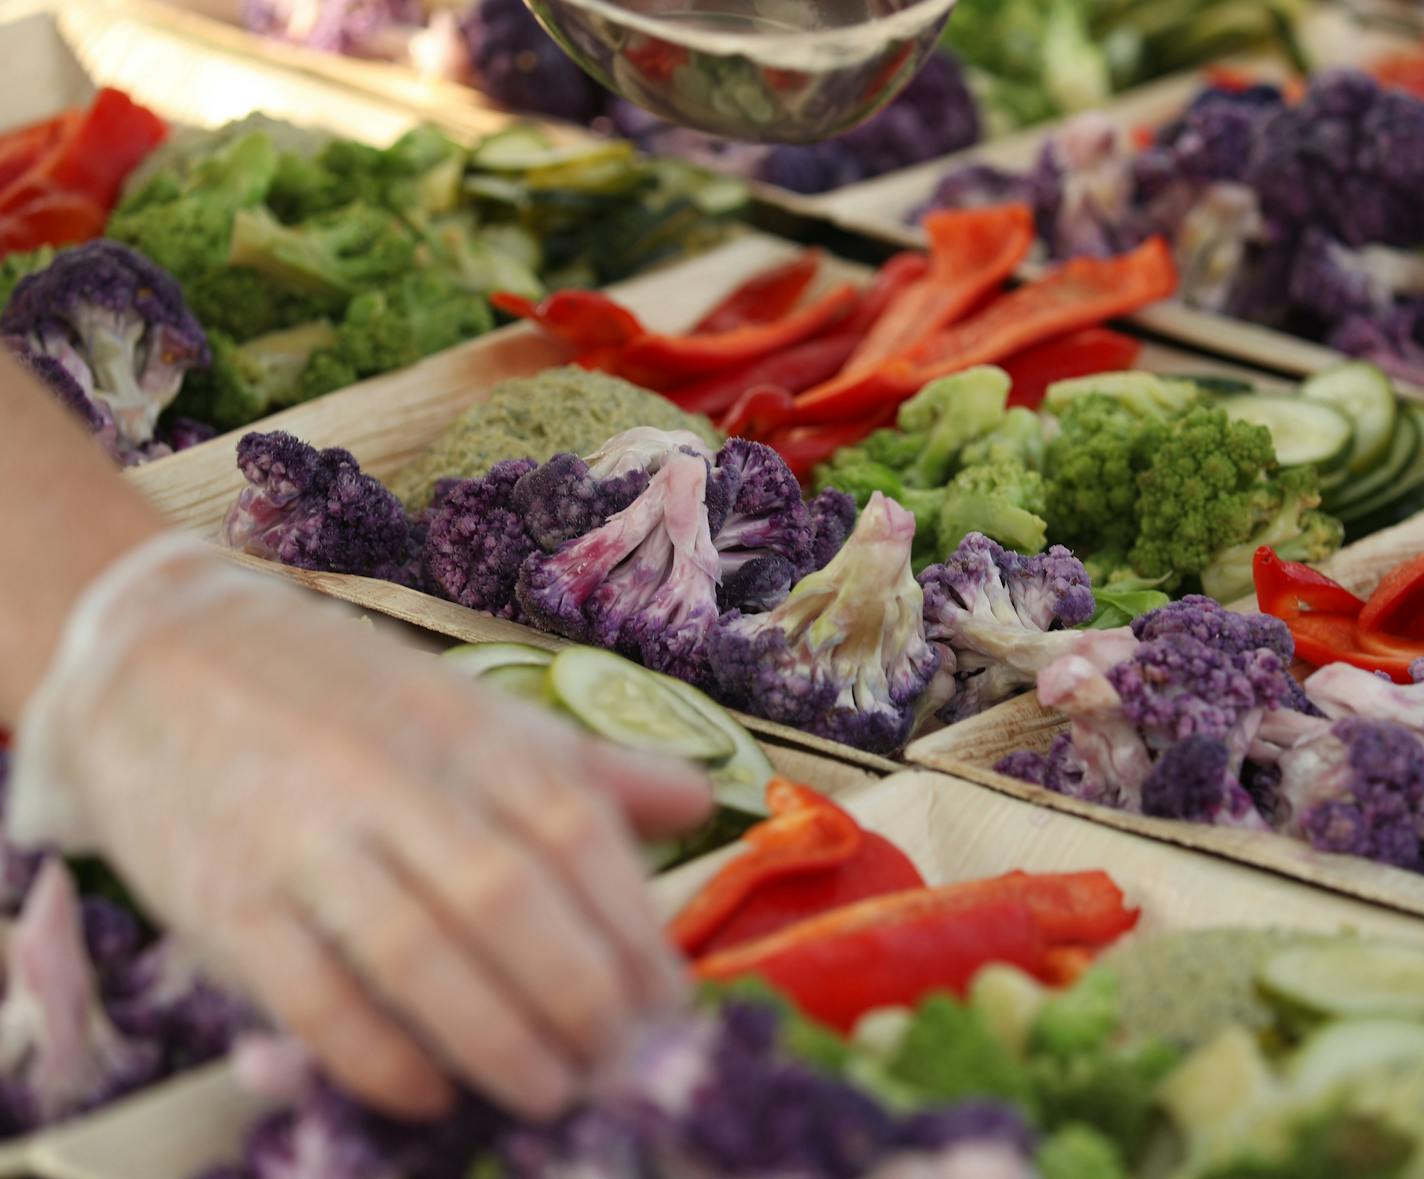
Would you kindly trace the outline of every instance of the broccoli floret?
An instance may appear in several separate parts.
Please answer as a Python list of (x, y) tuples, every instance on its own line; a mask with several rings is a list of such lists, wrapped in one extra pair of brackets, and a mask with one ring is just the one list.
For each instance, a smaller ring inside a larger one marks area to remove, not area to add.
[(234, 219), (239, 211), (260, 207), (277, 171), (277, 153), (269, 136), (256, 132), (238, 140), (185, 172), (161, 172), (121, 204), (108, 225), (108, 236), (133, 246), (186, 284), (210, 272), (228, 266)]
[(1201, 575), (1221, 551), (1249, 542), (1291, 495), (1300, 496), (1308, 475), (1281, 479), (1279, 500), (1269, 482), (1277, 464), (1270, 432), (1263, 427), (1230, 419), (1221, 409), (1197, 408), (1172, 423), (1139, 479), (1140, 532), (1130, 554), (1131, 564), (1145, 576), (1176, 580)]
[(874, 495), (844, 547), (824, 569), (801, 580), (783, 603), (771, 612), (748, 617), (731, 612), (717, 629), (710, 646), (716, 680), (730, 702), (769, 719), (802, 727), (817, 734), (874, 752), (892, 752), (908, 739), (917, 702), (937, 670), (940, 656), (924, 637), (923, 595), (910, 570), (914, 518), (892, 501)]
[(111, 1022), (104, 1009), (86, 946), (81, 908), (72, 878), (62, 860), (53, 857), (43, 865), (6, 944), (5, 995), (0, 1009), (0, 1132), (12, 1137), (115, 1098), (155, 1079), (162, 1069), (161, 1055), (156, 1044), (126, 1037)]
[(699, 456), (678, 452), (671, 455), (639, 497), (597, 529), (560, 547), (554, 554), (535, 553), (523, 567), (516, 596), (527, 617), (545, 629), (582, 641), (589, 641), (639, 658), (648, 666), (697, 684), (707, 680), (707, 640), (717, 621), (718, 554), (712, 542), (706, 499), (709, 474), (707, 461)]
[(1087, 397), (1105, 397), (1141, 419), (1170, 419), (1182, 415), (1202, 400), (1201, 392), (1195, 382), (1183, 379), (1162, 377), (1147, 371), (1106, 373), (1060, 381), (1051, 386), (1045, 395), (1044, 408), (1050, 413), (1064, 416), (1077, 400)]
[(1251, 499), (1252, 531), (1244, 541), (1219, 550), (1199, 575), (1205, 593), (1221, 602), (1233, 602), (1249, 594), (1253, 586), (1252, 562), (1258, 547), (1271, 546), (1283, 560), (1316, 563), (1337, 552), (1344, 540), (1344, 526), (1338, 519), (1316, 510), (1321, 502), (1316, 475), (1312, 467), (1289, 469), (1257, 488)]
[(1098, 1053), (1105, 1049), (1117, 1028), (1119, 1020), (1118, 986), (1116, 976), (1106, 970), (1092, 969), (1066, 991), (1051, 995), (1039, 1010), (1030, 1033), (1029, 1051), (1066, 1059)]
[(319, 451), (285, 432), (249, 433), (238, 442), (237, 464), (249, 483), (228, 511), (223, 533), (228, 546), (258, 557), (306, 569), (374, 577), (409, 585), (419, 585), (419, 538), (398, 499), (375, 479), (362, 473), (352, 454), (336, 447)]
[(1092, 394), (1074, 399), (1061, 417), (1060, 430), (1048, 447), (1046, 462), (1049, 534), (1053, 539), (1078, 551), (1114, 550), (1125, 555), (1139, 536), (1139, 477), (1147, 468), (1165, 436), (1166, 426), (1160, 419), (1139, 417), (1109, 397)]
[(249, 268), (272, 279), (279, 286), (298, 294), (321, 299), (346, 300), (365, 289), (387, 285), (414, 269), (417, 243), (413, 235), (393, 214), (371, 205), (355, 203), (294, 226), (285, 226), (263, 206), (240, 209), (232, 222), (227, 265)]
[(0, 334), (20, 341), (29, 351), (58, 360), (90, 399), (101, 403), (115, 424), (119, 446), (136, 451), (152, 443), (159, 416), (177, 396), (187, 371), (208, 365), (211, 358), (204, 332), (183, 301), (182, 291), (174, 278), (134, 251), (115, 242), (99, 241), (62, 252), (48, 268), (22, 280), (0, 318)]
[(942, 663), (940, 688), (949, 700), (939, 715), (948, 722), (971, 716), (1033, 685), (1038, 672), (1072, 649), (1081, 636), (1072, 629), (1091, 617), (1095, 604), (1084, 568), (1066, 549), (1054, 548), (1044, 555), (1026, 558), (1007, 551), (981, 534), (967, 536), (946, 562), (922, 572), (926, 636), (948, 652)]
[(898, 473), (902, 472), (913, 464), (925, 446), (928, 427), (922, 431), (908, 431), (902, 428), (883, 428), (875, 431), (866, 437), (859, 447), (847, 448), (850, 454), (861, 452), (867, 461), (883, 465)]
[(210, 334), (214, 362), (208, 370), (195, 374), (187, 382), (174, 408), (214, 424), (223, 430), (238, 428), (279, 409), (305, 400), (304, 376), (314, 354), (337, 346), (338, 334), (328, 321), (316, 321), (296, 328), (272, 333), (239, 345), (223, 333)]
[(1029, 1072), (1004, 1043), (997, 1038), (975, 1010), (947, 995), (933, 995), (919, 1004), (886, 1068), (890, 1078), (910, 1087), (918, 1099), (927, 1103), (948, 1104), (975, 1098), (996, 1098), (1011, 1102), (1033, 1119), (1039, 1111)]
[(1038, 1179), (1129, 1179), (1129, 1173), (1120, 1151), (1112, 1141), (1094, 1129), (1080, 1124), (1070, 1123), (1048, 1138), (1039, 1148), (1036, 1158)]
[(966, 467), (955, 476), (943, 498), (937, 522), (939, 552), (953, 552), (968, 535), (982, 534), (1020, 553), (1029, 554), (1040, 552), (1046, 543), (1046, 494), (1043, 476), (1015, 459), (1002, 459), (996, 462)]
[(931, 382), (900, 408), (896, 423), (902, 431), (923, 436), (924, 442), (916, 457), (903, 471), (906, 486), (918, 488), (939, 488), (945, 483), (962, 449), (969, 443), (1001, 425), (1005, 418), (1012, 379), (1002, 369), (981, 367)]
[(195, 315), (208, 331), (227, 335), (239, 343), (321, 319), (339, 311), (339, 305), (332, 300), (296, 294), (282, 288), (271, 279), (249, 268), (223, 266), (184, 282), (184, 292)]
[(1042, 420), (1034, 411), (1018, 405), (1008, 410), (1002, 424), (968, 444), (961, 453), (960, 462), (967, 467), (1009, 461), (1018, 463), (1032, 471), (1041, 472), (1045, 465), (1047, 443)]
[(716, 476), (719, 497), (725, 497), (727, 508), (719, 525), (714, 520), (714, 540), (720, 559), (722, 587), (719, 599), (722, 610), (737, 609), (748, 613), (772, 608), (782, 601), (795, 583), (814, 569), (815, 524), (801, 496), (799, 482), (781, 457), (768, 446), (742, 439), (731, 439), (717, 457)]
[(1360, 856), (1415, 871), (1424, 870), (1424, 858), (1421, 854), (1421, 832), (1424, 828), (1424, 739), (1396, 721), (1350, 717), (1340, 720), (1319, 736), (1285, 752), (1279, 760), (1280, 780), (1276, 789), (1285, 814), (1284, 829), (1322, 850)]
[(533, 459), (498, 462), (483, 478), (461, 481), (443, 491), (426, 514), (427, 533), (423, 551), (423, 566), (428, 583), (447, 598), (469, 608), (513, 619), (519, 615), (514, 595), (521, 567), (537, 547), (517, 506), (516, 487), (538, 467)]

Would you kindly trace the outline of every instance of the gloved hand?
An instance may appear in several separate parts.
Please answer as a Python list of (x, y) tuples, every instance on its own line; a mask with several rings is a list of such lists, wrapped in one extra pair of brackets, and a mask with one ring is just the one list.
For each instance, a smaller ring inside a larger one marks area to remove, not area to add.
[(13, 839), (103, 853), (160, 919), (195, 942), (218, 973), (236, 982), (312, 1049), (339, 1084), (392, 1113), (423, 1117), (444, 1108), (453, 1074), (522, 1115), (540, 1117), (558, 1112), (633, 1023), (680, 998), (684, 978), (647, 898), (624, 815), (649, 834), (666, 834), (699, 821), (711, 806), (708, 785), (686, 768), (634, 759), (526, 705), (495, 695), (285, 585), (222, 563), (182, 536), (164, 536), (138, 547), (107, 570), (79, 601), (45, 681), (31, 699), (17, 734), (7, 819)]

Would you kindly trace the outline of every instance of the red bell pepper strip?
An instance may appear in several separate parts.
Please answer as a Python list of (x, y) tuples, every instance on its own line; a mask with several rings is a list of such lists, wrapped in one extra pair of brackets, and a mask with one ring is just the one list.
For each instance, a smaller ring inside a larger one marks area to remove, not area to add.
[(489, 297), (493, 306), (513, 317), (535, 321), (546, 331), (571, 345), (582, 355), (598, 349), (621, 348), (644, 333), (643, 326), (634, 314), (604, 294), (583, 290), (565, 290), (553, 293), (537, 304), (526, 298), (509, 292), (497, 292)]
[(47, 245), (61, 246), (81, 243), (102, 236), (108, 221), (108, 211), (83, 194), (67, 192), (50, 186), (31, 189), (22, 201), (9, 208), (0, 209), (0, 258), (12, 252), (29, 252)]
[(931, 242), (930, 269), (923, 279), (903, 290), (877, 321), (846, 367), (846, 376), (858, 376), (908, 352), (946, 326), (956, 322), (1008, 279), (1032, 249), (1035, 233), (1034, 213), (1027, 205), (1008, 205), (999, 207), (933, 212), (922, 222)]
[(1338, 662), (1388, 675), (1395, 683), (1406, 684), (1413, 682), (1408, 670), (1411, 664), (1424, 656), (1424, 640), (1363, 633), (1356, 617), (1322, 612), (1312, 612), (1299, 615), (1287, 622), (1295, 641), (1297, 657), (1317, 668)]
[(737, 437), (758, 440), (788, 425), (794, 417), (795, 407), (793, 394), (784, 389), (764, 384), (744, 394), (726, 415), (716, 421), (717, 429), (728, 438)]
[(1385, 576), (1365, 604), (1359, 615), (1359, 628), (1367, 636), (1402, 636), (1424, 640), (1424, 555), (1397, 567)]
[(903, 291), (927, 276), (931, 263), (926, 255), (915, 252), (904, 252), (893, 256), (880, 267), (862, 297), (860, 304), (845, 326), (845, 333), (859, 339), (869, 332)]
[(968, 906), (944, 903), (940, 890), (921, 889), (874, 898), (789, 927), (778, 933), (696, 962), (695, 976), (706, 981), (725, 981), (756, 974), (790, 997), (807, 1016), (847, 1034), (863, 1014), (884, 1006), (912, 1006), (930, 993), (947, 991), (963, 997), (974, 976), (988, 963), (1007, 963), (1042, 979), (1049, 943), (1029, 907), (1021, 901), (1005, 900)]
[(1057, 987), (1071, 987), (1090, 969), (1096, 957), (1094, 950), (1088, 947), (1072, 945), (1050, 947), (1045, 956), (1045, 981)]
[(783, 877), (834, 867), (851, 859), (861, 844), (862, 831), (850, 815), (814, 790), (777, 778), (768, 785), (766, 798), (773, 817), (749, 829), (741, 838), (748, 850), (727, 863), (670, 924), (668, 932), (673, 942), (692, 956), (764, 885)]
[(893, 422), (895, 411), (892, 407), (856, 421), (823, 425), (802, 426), (796, 425), (774, 433), (760, 440), (778, 452), (801, 483), (809, 482), (816, 466), (826, 461), (840, 448), (857, 444), (875, 430)]
[(60, 156), (52, 162), (49, 174), (53, 182), (67, 190), (86, 195), (106, 209), (111, 209), (118, 200), (124, 181), (135, 168), (168, 137), (168, 126), (158, 115), (136, 103), (125, 94), (113, 89), (103, 89), (99, 94)]
[(736, 288), (705, 314), (692, 329), (692, 334), (717, 334), (750, 325), (773, 322), (788, 315), (805, 293), (821, 268), (823, 257), (821, 251), (812, 249), (802, 252), (791, 260), (755, 275)]
[(1413, 95), (1424, 99), (1424, 51), (1413, 49), (1386, 57), (1371, 68), (1370, 73), (1381, 86)]
[(1261, 546), (1253, 557), (1253, 576), (1260, 611), (1289, 622), (1309, 611), (1358, 618), (1367, 604), (1334, 580), (1305, 564), (1283, 560), (1270, 546)]
[(1104, 328), (1090, 328), (1042, 344), (1015, 355), (1002, 364), (1012, 379), (1012, 389), (1008, 405), (1038, 409), (1049, 387), (1059, 381), (1102, 373), (1132, 369), (1142, 349), (1141, 340)]
[(56, 146), (71, 136), (83, 118), (83, 111), (66, 111), (53, 118), (8, 133), (0, 137), (0, 193), (50, 154)]
[(664, 395), (687, 412), (716, 416), (725, 413), (749, 392), (761, 387), (772, 386), (795, 395), (835, 375), (841, 368), (858, 342), (858, 337), (851, 333), (838, 331), (779, 351), (732, 371), (720, 373), (667, 390)]
[(846, 283), (776, 322), (752, 325), (715, 334), (676, 336), (649, 333), (632, 340), (625, 350), (622, 364), (624, 376), (649, 388), (665, 389), (706, 374), (733, 369), (791, 347), (826, 332), (851, 314), (859, 300), (854, 287)]

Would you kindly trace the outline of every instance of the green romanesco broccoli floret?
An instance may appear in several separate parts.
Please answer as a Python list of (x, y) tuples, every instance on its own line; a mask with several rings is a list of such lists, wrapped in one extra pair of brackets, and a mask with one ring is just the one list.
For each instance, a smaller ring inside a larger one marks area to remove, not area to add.
[(1036, 1168), (1039, 1179), (1129, 1179), (1129, 1172), (1120, 1152), (1112, 1141), (1088, 1126), (1071, 1123), (1050, 1136), (1039, 1148), (1036, 1159)]
[(1043, 476), (1015, 459), (1002, 460), (964, 468), (953, 479), (944, 495), (937, 524), (937, 536), (941, 557), (955, 550), (966, 536), (973, 532), (982, 533), (1005, 547), (1026, 554), (1041, 552), (1046, 542), (1046, 490)]
[(221, 332), (208, 333), (213, 356), (211, 368), (189, 374), (175, 407), (178, 411), (208, 422), (223, 430), (236, 429), (278, 409), (296, 404), (310, 396), (304, 379), (313, 355), (337, 345), (338, 333), (328, 321), (316, 321), (297, 328), (271, 333), (241, 344)]
[(1140, 417), (1107, 396), (1092, 394), (1073, 399), (1062, 415), (1060, 431), (1048, 447), (1046, 462), (1049, 532), (1052, 539), (1082, 553), (1104, 550), (1128, 551), (1137, 539), (1139, 528), (1139, 476), (1146, 470), (1167, 431), (1166, 423), (1158, 419)]
[(233, 220), (228, 265), (256, 270), (284, 289), (310, 297), (346, 300), (362, 291), (386, 285), (413, 269), (416, 259), (416, 236), (391, 212), (360, 202), (318, 216), (296, 226), (285, 226), (265, 207), (242, 209)]
[(118, 207), (108, 226), (107, 235), (133, 247), (187, 285), (212, 270), (227, 267), (235, 217), (242, 211), (260, 208), (276, 175), (279, 156), (269, 136), (259, 131), (237, 140), (221, 151), (179, 171), (161, 171)]

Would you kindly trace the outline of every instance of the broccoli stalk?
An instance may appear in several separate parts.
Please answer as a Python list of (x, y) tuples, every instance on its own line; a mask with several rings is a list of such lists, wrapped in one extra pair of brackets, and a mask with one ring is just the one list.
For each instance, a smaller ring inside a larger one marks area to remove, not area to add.
[(891, 752), (909, 738), (916, 704), (938, 668), (939, 656), (925, 639), (922, 592), (912, 575), (910, 562), (914, 530), (913, 516), (878, 493), (872, 497), (847, 543), (825, 568), (799, 581), (785, 601), (769, 613), (753, 616), (729, 613), (712, 640), (713, 669), (722, 690), (733, 703), (766, 718), (806, 728), (814, 733), (871, 751)]

